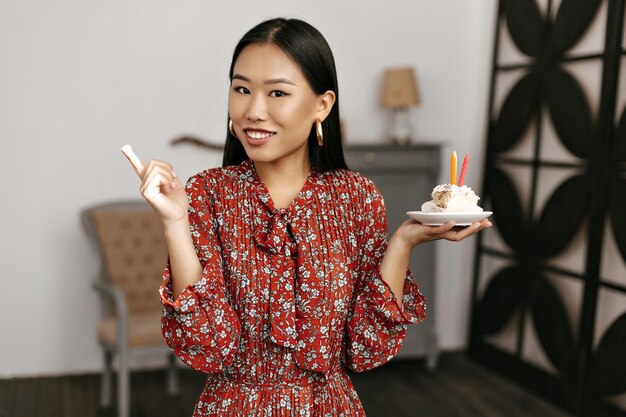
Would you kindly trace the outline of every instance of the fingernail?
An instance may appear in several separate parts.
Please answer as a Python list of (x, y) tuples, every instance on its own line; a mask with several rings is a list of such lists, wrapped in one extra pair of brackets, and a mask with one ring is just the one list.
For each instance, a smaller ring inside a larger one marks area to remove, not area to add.
[(176, 178), (177, 178), (177, 176), (175, 172), (173, 171), (172, 170), (173, 177)]

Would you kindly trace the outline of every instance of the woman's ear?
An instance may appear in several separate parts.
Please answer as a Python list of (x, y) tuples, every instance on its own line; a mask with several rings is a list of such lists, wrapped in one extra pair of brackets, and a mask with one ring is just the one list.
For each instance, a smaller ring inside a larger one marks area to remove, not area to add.
[(333, 90), (329, 90), (324, 93), (318, 97), (318, 110), (316, 115), (316, 119), (318, 119), (322, 122), (324, 121), (331, 111), (334, 104), (336, 100), (336, 96)]

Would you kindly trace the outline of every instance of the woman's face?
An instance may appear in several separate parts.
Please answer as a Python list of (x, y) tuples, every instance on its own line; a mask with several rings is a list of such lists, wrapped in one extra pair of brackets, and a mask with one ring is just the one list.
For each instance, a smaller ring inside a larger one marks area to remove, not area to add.
[(251, 44), (244, 48), (235, 62), (229, 98), (229, 113), (236, 135), (242, 143), (249, 158), (256, 162), (277, 162), (289, 159), (300, 162), (304, 159), (308, 160), (307, 139), (316, 119), (324, 120), (330, 111), (334, 102), (334, 93), (330, 92), (318, 96), (311, 88), (298, 66), (279, 48), (273, 44)]

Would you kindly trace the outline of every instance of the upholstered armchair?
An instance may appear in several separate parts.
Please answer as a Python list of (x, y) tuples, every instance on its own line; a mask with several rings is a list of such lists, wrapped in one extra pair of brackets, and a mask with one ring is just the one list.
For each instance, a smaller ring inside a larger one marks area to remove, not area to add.
[(167, 251), (161, 221), (145, 201), (122, 201), (99, 205), (85, 209), (81, 215), (84, 228), (99, 255), (101, 266), (99, 275), (93, 284), (101, 299), (101, 317), (97, 329), (98, 338), (103, 350), (105, 367), (101, 381), (100, 406), (105, 408), (111, 404), (112, 390), (112, 361), (116, 354), (118, 361), (117, 407), (119, 417), (130, 417), (130, 382), (129, 363), (131, 354), (137, 351), (162, 350), (169, 353), (169, 369), (167, 375), (167, 393), (173, 395), (179, 391), (175, 370), (175, 357), (166, 346), (160, 330), (160, 320), (162, 312), (158, 291), (167, 258)]

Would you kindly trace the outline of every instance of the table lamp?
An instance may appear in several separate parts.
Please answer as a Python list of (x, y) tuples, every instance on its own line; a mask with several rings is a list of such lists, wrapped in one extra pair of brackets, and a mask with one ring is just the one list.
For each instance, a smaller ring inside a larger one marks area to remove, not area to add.
[(413, 68), (408, 67), (402, 68), (390, 68), (385, 70), (383, 78), (381, 97), (381, 105), (386, 108), (391, 108), (394, 112), (394, 117), (391, 135), (394, 142), (403, 145), (410, 143), (411, 139), (411, 128), (408, 115), (408, 110), (409, 106), (414, 106), (420, 103), (416, 80)]

